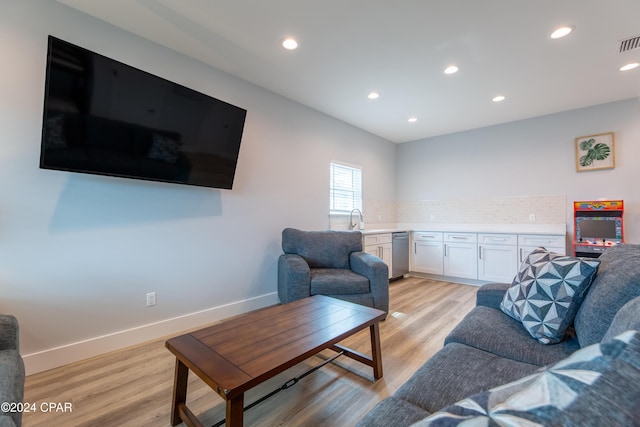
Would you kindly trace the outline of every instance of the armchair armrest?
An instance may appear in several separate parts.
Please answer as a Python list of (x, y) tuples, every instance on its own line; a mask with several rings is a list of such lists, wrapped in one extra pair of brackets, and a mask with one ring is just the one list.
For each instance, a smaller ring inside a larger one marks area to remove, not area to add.
[(350, 260), (351, 270), (368, 278), (369, 280), (371, 292), (375, 302), (375, 306), (388, 313), (389, 299), (389, 279), (388, 266), (379, 258), (371, 254), (363, 252), (354, 252), (350, 254)]
[(19, 344), (18, 323), (16, 318), (12, 315), (8, 315), (0, 314), (0, 350), (19, 350)]
[(311, 296), (311, 291), (310, 268), (306, 261), (301, 256), (294, 254), (282, 254), (278, 260), (278, 293), (280, 302), (284, 304), (289, 302)]
[(492, 308), (500, 309), (500, 305), (507, 290), (511, 285), (507, 283), (490, 283), (483, 285), (478, 289), (476, 297), (476, 306), (486, 306)]
[[(25, 369), (23, 360), (19, 352), (19, 336), (18, 321), (14, 316), (0, 314), (0, 401), (7, 402), (23, 402), (24, 394)], [(1, 411), (0, 416), (0, 426), (20, 426), (22, 419), (22, 412), (9, 412)]]

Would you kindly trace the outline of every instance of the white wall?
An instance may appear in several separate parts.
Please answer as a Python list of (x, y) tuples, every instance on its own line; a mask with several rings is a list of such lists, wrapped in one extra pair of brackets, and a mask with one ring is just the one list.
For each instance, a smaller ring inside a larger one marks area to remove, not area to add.
[[(192, 321), (204, 321), (276, 302), (277, 258), (281, 252), (280, 231), (288, 225), (312, 230), (328, 228), (328, 163), (333, 159), (362, 165), (365, 197), (389, 201), (395, 198), (395, 166), (396, 145), (80, 13), (51, 1), (26, 0), (3, 2), (0, 18), (0, 56), (3, 63), (0, 95), (0, 312), (17, 315), (20, 323), (21, 350), (30, 373), (135, 342), (171, 333), (178, 327), (189, 327), (191, 323), (166, 321), (201, 311)], [(231, 191), (42, 170), (38, 168), (47, 39), (50, 34), (245, 108), (248, 112), (234, 187)], [(157, 291), (158, 305), (152, 308), (145, 308), (145, 293)]]
[[(640, 193), (637, 186), (640, 181), (640, 97), (623, 101), (427, 139), (399, 145), (397, 157), (397, 203), (427, 200), (474, 199), (544, 195), (566, 195), (567, 231), (573, 233), (573, 200), (623, 199), (625, 203), (625, 238), (628, 243), (640, 243)], [(577, 173), (575, 167), (575, 138), (605, 132), (615, 132), (615, 169)]]

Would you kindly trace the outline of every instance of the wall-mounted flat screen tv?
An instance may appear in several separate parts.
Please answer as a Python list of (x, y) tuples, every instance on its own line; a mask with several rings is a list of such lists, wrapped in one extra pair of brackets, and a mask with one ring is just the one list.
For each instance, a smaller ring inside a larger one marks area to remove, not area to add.
[(217, 188), (232, 189), (246, 114), (246, 110), (56, 38), (49, 35), (40, 164), (41, 168), (184, 184)]

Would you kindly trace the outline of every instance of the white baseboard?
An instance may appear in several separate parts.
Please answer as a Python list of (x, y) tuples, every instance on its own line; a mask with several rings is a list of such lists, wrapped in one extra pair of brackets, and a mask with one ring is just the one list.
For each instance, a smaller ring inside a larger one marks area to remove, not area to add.
[(34, 353), (23, 355), (25, 366), (26, 375), (34, 374), (109, 352), (188, 330), (232, 316), (278, 303), (277, 293), (268, 294), (215, 307), (133, 328), (57, 347)]

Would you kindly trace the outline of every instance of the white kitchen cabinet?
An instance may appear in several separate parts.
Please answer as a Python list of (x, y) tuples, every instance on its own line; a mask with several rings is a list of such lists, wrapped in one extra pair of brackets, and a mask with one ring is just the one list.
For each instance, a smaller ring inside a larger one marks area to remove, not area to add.
[(531, 252), (539, 247), (543, 247), (550, 251), (561, 254), (566, 255), (566, 244), (564, 235), (518, 235), (518, 258), (517, 263), (518, 267), (526, 258)]
[(473, 233), (444, 233), (444, 248), (443, 271), (444, 275), (454, 277), (470, 279), (477, 279), (477, 267), (478, 263), (477, 252), (477, 234)]
[(387, 264), (389, 273), (389, 278), (391, 278), (392, 268), (392, 233), (382, 233), (380, 234), (368, 234), (363, 236), (363, 243), (364, 251), (380, 258)]
[(478, 234), (478, 280), (505, 283), (511, 283), (513, 280), (518, 270), (518, 247), (517, 249), (518, 236), (514, 234)]
[(440, 232), (412, 232), (412, 239), (411, 264), (411, 270), (418, 272), (439, 275), (443, 275), (443, 234)]
[(470, 232), (466, 230), (460, 232), (434, 231), (413, 231), (411, 235), (410, 271), (438, 276), (444, 276), (445, 280), (460, 279), (460, 283), (481, 284), (488, 282), (497, 282), (508, 283), (512, 282), (522, 262), (531, 251), (541, 246), (560, 254), (566, 254), (565, 244), (566, 234), (541, 234), (509, 232), (494, 232), (488, 230), (481, 232)]

